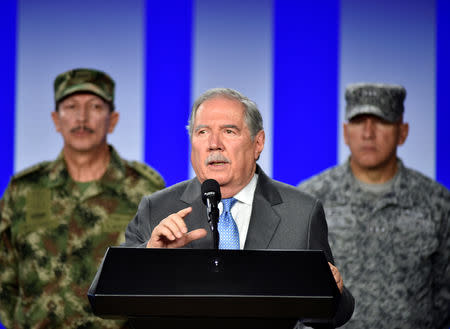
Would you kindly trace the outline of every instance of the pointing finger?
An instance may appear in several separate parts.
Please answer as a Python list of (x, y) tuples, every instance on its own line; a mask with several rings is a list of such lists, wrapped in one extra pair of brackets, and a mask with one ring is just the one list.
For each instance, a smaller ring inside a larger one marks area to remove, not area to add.
[(192, 207), (188, 207), (183, 209), (182, 209), (177, 212), (176, 214), (177, 214), (182, 218), (183, 218), (192, 211)]

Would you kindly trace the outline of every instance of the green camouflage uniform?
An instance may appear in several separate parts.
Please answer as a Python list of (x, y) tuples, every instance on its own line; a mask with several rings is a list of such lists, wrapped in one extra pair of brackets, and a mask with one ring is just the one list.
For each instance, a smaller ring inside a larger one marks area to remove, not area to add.
[(352, 318), (343, 328), (381, 328), (417, 329), (443, 328), (450, 319), (450, 269), (449, 265), (450, 249), (449, 229), (450, 207), (450, 192), (444, 187), (414, 170), (405, 167), (399, 159), (399, 171), (393, 184), (389, 190), (378, 196), (362, 190), (352, 174), (349, 163), (334, 167), (302, 183), (299, 188), (321, 199), (323, 203), (329, 228), (329, 241), (338, 267), (346, 285), (355, 297), (355, 310)]
[(84, 328), (116, 328), (125, 327), (123, 320), (104, 320), (93, 315), (87, 297), (87, 291), (108, 246), (124, 243), (124, 232), (127, 224), (133, 218), (142, 196), (164, 188), (164, 182), (158, 173), (144, 164), (126, 161), (121, 158), (111, 146), (111, 160), (106, 172), (100, 180), (92, 182), (83, 193), (69, 175), (62, 154), (54, 162), (43, 162), (14, 176), (0, 203), (0, 319), (7, 328)]

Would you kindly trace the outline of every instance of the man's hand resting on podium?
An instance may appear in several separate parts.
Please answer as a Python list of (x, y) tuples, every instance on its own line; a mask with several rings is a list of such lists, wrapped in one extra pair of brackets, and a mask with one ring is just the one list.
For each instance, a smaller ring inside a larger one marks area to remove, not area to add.
[(170, 215), (164, 219), (155, 227), (147, 244), (147, 248), (179, 248), (184, 246), (192, 241), (205, 237), (207, 233), (205, 229), (198, 229), (188, 232), (184, 219), (184, 217), (192, 211), (192, 206), (181, 210), (176, 213)]
[(343, 289), (343, 280), (338, 269), (333, 265), (329, 262), (328, 263), (329, 265), (336, 283), (339, 290), (342, 295)]

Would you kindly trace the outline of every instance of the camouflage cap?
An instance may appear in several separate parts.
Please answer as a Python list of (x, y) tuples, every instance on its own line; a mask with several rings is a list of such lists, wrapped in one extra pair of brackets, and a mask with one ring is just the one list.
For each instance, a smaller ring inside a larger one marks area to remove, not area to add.
[(406, 96), (406, 91), (404, 87), (399, 85), (394, 85), (374, 83), (360, 83), (348, 85), (345, 92), (346, 106), (346, 119), (349, 120), (360, 114), (371, 114), (379, 117), (389, 122), (398, 122), (402, 117), (404, 110), (404, 105), (403, 103)]
[(98, 70), (92, 69), (78, 68), (60, 74), (55, 78), (54, 85), (54, 92), (55, 102), (57, 103), (64, 98), (74, 93), (81, 92), (85, 92), (92, 93), (102, 98), (109, 103), (114, 103), (114, 81), (110, 76), (103, 72)]

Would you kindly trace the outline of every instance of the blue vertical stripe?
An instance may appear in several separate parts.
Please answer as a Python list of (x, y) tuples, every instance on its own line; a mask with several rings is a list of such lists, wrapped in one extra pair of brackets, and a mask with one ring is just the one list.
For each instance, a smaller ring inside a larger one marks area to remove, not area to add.
[(14, 151), (15, 103), (15, 90), (16, 54), (16, 33), (17, 11), (17, 1), (13, 0), (2, 2), (2, 9), (0, 15), (0, 40), (2, 40), (2, 50), (0, 53), (0, 72), (2, 72), (2, 77), (0, 80), (0, 107), (2, 114), (2, 127), (0, 130), (1, 150), (0, 173), (0, 195), (3, 195), (13, 171), (14, 161)]
[(446, 0), (438, 0), (437, 5), (437, 52), (436, 56), (437, 92), (436, 135), (436, 179), (445, 186), (450, 189), (450, 131), (449, 127), (450, 123), (450, 57), (450, 2)]
[(337, 164), (338, 78), (339, 0), (333, 0), (314, 2), (310, 1), (280, 0), (275, 2), (274, 74), (273, 169), (274, 178), (293, 185), (328, 167)]
[(166, 2), (157, 0), (146, 0), (146, 13), (145, 88), (145, 161), (161, 173), (168, 186), (188, 178), (189, 172), (189, 138), (185, 128), (190, 110), (191, 58), (192, 1), (180, 0)]

